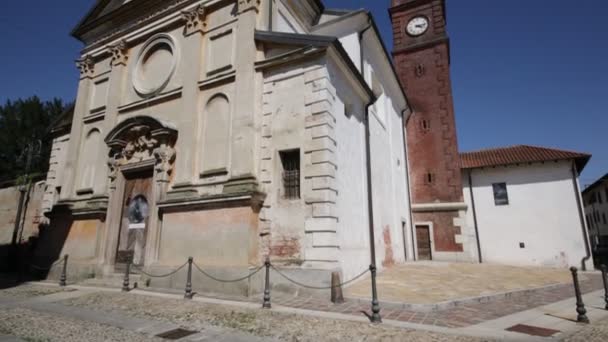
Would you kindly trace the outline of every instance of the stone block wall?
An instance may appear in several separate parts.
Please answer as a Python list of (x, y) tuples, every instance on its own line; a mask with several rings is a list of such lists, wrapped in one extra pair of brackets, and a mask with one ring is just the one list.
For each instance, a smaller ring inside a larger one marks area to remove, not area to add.
[[(328, 71), (324, 66), (312, 65), (302, 71), (287, 75), (275, 74), (266, 78), (264, 86), (260, 170), (261, 188), (269, 195), (260, 214), (260, 230), (266, 241), (266, 250), (271, 256), (285, 261), (289, 260), (305, 267), (326, 269), (336, 267), (338, 260), (337, 224), (338, 220), (336, 209), (337, 192), (335, 180), (337, 166), (335, 129), (334, 104), (336, 97), (336, 90), (330, 83)], [(290, 204), (280, 198), (281, 178), (279, 151), (286, 147), (299, 149), (301, 154), (301, 199)], [(286, 214), (292, 216), (292, 222), (286, 225), (285, 218)], [(284, 141), (289, 136), (289, 144)], [(295, 94), (287, 90), (294, 90)]]

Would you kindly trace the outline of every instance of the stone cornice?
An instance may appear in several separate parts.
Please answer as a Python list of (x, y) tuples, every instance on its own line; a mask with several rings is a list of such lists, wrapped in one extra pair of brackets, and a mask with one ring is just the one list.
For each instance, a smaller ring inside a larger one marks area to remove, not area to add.
[(412, 212), (427, 212), (448, 211), (454, 211), (467, 210), (468, 206), (465, 202), (447, 202), (445, 203), (430, 203), (412, 204)]

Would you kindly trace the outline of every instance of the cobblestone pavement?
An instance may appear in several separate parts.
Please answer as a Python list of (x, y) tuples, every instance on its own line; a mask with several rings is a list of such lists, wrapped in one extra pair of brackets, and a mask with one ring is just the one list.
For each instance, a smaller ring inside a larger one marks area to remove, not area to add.
[[(384, 301), (414, 304), (428, 304), (471, 297), (483, 296), (525, 289), (537, 288), (556, 284), (571, 283), (572, 279), (569, 271), (565, 269), (518, 267), (499, 265), (437, 262), (417, 262), (393, 266), (379, 273), (377, 280), (377, 287)], [(345, 290), (345, 295), (349, 297), (370, 298), (370, 280), (359, 282)], [(585, 278), (585, 274), (581, 274), (581, 279)]]
[(120, 312), (136, 317), (168, 321), (193, 330), (202, 329), (206, 324), (229, 329), (234, 329), (263, 338), (284, 341), (418, 341), (489, 341), (488, 339), (442, 334), (398, 328), (386, 325), (373, 325), (366, 323), (345, 321), (269, 311), (195, 302), (122, 293), (95, 293), (90, 295), (64, 301), (62, 304), (83, 307), (93, 307), (99, 310), (110, 312)]
[(64, 289), (57, 287), (52, 286), (34, 285), (25, 284), (18, 286), (4, 289), (0, 290), (0, 299), (6, 299), (15, 300), (26, 299), (35, 297), (48, 295), (61, 292), (68, 291), (73, 291), (69, 289)]
[(61, 317), (54, 315), (23, 309), (16, 308), (14, 309), (6, 309), (0, 310), (0, 334), (18, 337), (26, 341), (45, 342), (56, 342), (111, 341), (121, 341), (140, 342), (151, 341), (163, 341), (163, 339), (151, 337), (121, 329), (99, 324)]
[[(453, 308), (426, 312), (403, 309), (394, 306), (382, 308), (381, 314), (383, 318), (405, 322), (439, 326), (453, 328), (466, 327), (536, 307), (553, 303), (569, 298), (574, 297), (573, 287), (570, 283), (545, 289), (541, 289), (517, 296), (505, 297), (485, 303), (476, 303), (466, 304)], [(370, 303), (352, 300), (340, 305), (333, 304), (326, 299), (314, 297), (297, 297), (281, 295), (274, 295), (272, 299), (273, 303), (295, 308), (333, 312), (355, 315), (362, 315), (362, 311), (370, 312)], [(581, 289), (584, 294), (603, 288), (600, 274), (587, 274), (585, 280), (581, 281)]]
[(563, 338), (562, 341), (569, 342), (599, 342), (608, 341), (608, 319), (604, 319), (604, 320), (596, 322), (583, 328), (580, 331), (570, 335)]

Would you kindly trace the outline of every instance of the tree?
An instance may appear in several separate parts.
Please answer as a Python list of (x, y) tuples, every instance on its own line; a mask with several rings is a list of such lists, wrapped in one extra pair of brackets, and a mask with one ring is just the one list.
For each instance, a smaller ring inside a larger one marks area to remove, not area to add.
[(40, 157), (34, 159), (30, 171), (31, 175), (43, 175), (47, 173), (52, 143), (51, 130), (53, 122), (70, 106), (58, 98), (43, 102), (37, 96), (24, 99), (19, 99), (15, 101), (7, 101), (5, 105), (0, 106), (0, 182), (12, 181), (24, 175), (26, 159), (23, 154), (28, 144), (39, 140), (42, 146)]

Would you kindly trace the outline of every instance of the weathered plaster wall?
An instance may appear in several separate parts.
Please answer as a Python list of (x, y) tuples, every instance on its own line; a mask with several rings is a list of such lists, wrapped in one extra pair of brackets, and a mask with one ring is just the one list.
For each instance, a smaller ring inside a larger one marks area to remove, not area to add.
[(259, 239), (258, 234), (257, 216), (250, 207), (235, 207), (185, 212), (167, 213), (163, 216), (158, 264), (165, 266), (181, 266), (191, 255), (199, 265), (222, 267), (245, 267), (249, 265), (259, 266), (260, 262), (258, 258)]
[[(20, 195), (19, 187), (10, 187), (8, 188), (0, 189), (0, 246), (6, 246), (11, 244)], [(45, 187), (45, 182), (38, 182), (32, 186), (28, 196), (29, 200), (23, 210), (24, 217), (23, 222), (23, 229), (21, 237), (21, 242), (27, 242), (30, 236), (38, 236), (38, 226), (42, 218), (41, 205)]]
[[(472, 170), (472, 181), (482, 254), (484, 262), (508, 264), (557, 267), (580, 266), (580, 261), (586, 254), (571, 170), (571, 162), (563, 162), (501, 167)], [(507, 183), (509, 204), (504, 206), (496, 206), (494, 202), (492, 183)], [(464, 193), (467, 204), (471, 205), (467, 175), (465, 171), (463, 178), (465, 184)], [(472, 209), (468, 219), (472, 223)], [(520, 249), (520, 243), (524, 243), (525, 247)]]

